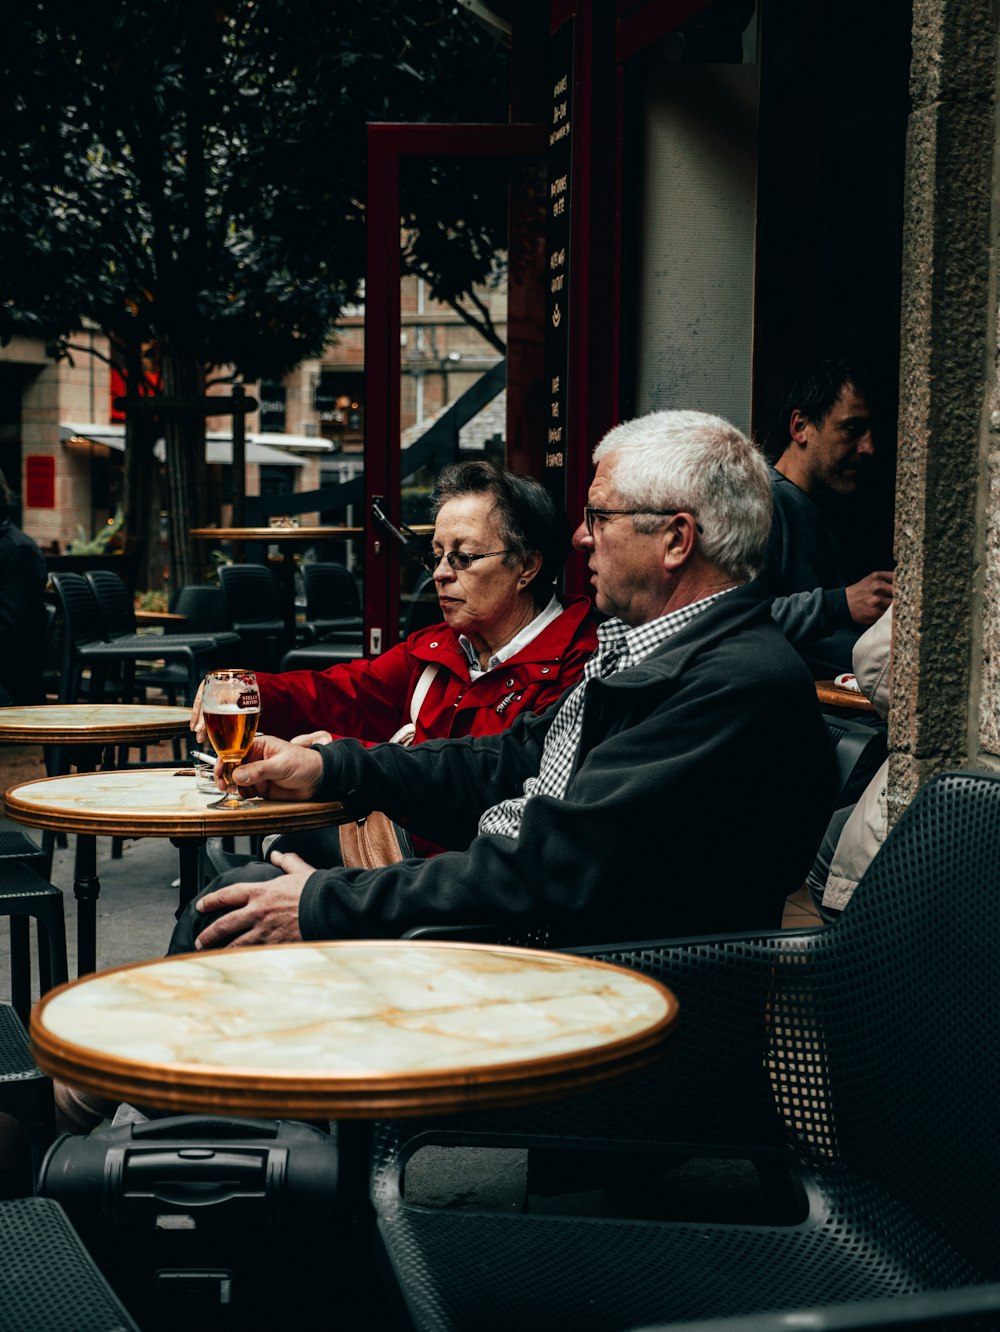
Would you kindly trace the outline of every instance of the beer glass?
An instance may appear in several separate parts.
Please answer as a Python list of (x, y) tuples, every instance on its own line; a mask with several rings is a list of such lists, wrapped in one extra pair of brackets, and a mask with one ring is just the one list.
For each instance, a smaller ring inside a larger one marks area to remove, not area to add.
[(260, 697), (255, 674), (246, 670), (218, 670), (206, 674), (202, 702), (202, 709), (208, 738), (223, 764), (223, 773), (227, 788), (225, 794), (208, 807), (223, 809), (239, 809), (254, 799), (243, 796), (231, 775), (253, 743), (260, 717)]

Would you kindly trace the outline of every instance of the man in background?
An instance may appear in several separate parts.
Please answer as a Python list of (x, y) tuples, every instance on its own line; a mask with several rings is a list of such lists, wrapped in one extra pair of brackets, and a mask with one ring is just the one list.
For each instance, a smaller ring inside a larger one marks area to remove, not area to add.
[(770, 473), (774, 514), (762, 572), (776, 592), (771, 614), (807, 663), (815, 679), (829, 679), (851, 669), (852, 650), (859, 635), (885, 612), (893, 600), (893, 572), (878, 569), (855, 581), (851, 552), (841, 545), (832, 523), (839, 502), (859, 490), (875, 453), (871, 410), (862, 372), (847, 360), (824, 360), (802, 372), (790, 386), (780, 416), (789, 438)]

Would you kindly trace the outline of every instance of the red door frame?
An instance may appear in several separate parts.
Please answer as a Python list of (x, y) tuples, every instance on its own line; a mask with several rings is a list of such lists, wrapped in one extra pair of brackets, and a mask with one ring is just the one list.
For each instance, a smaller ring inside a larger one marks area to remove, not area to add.
[(374, 498), (383, 497), (385, 511), (395, 525), (400, 521), (400, 230), (399, 163), (405, 157), (544, 158), (547, 140), (544, 126), (533, 124), (483, 125), (371, 123), (368, 127), (367, 270), (365, 301), (365, 480), (366, 500), (364, 614), (365, 654), (372, 656), (397, 642), (399, 618), (399, 552), (393, 537), (367, 519)]

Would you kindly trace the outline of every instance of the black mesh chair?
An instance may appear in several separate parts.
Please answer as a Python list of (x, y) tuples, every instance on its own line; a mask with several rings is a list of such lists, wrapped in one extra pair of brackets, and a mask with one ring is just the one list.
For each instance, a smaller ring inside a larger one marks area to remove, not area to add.
[(36, 924), (40, 995), (68, 979), (64, 905), (63, 893), (32, 867), (33, 856), (26, 861), (10, 857), (0, 857), (0, 915), (10, 918), (10, 962), (13, 1005), (21, 1020), (27, 1025), (31, 1006), (31, 966), (29, 921), (34, 918)]
[(0, 1249), (3, 1253), (3, 1274), (0, 1278), (0, 1326), (10, 1332), (138, 1332), (138, 1328), (90, 1256), (59, 1203), (41, 1197), (26, 1197), (0, 1203)]
[(401, 626), (403, 637), (408, 636), (419, 629), (429, 627), (440, 622), (442, 618), (440, 607), (435, 591), (433, 576), (429, 573), (424, 573), (419, 578), (410, 597)]
[(358, 644), (357, 655), (361, 655), (362, 610), (357, 583), (345, 565), (335, 562), (312, 562), (303, 564), (301, 569), (305, 598), (305, 623), (301, 626), (304, 643), (328, 641), (352, 641)]
[(250, 669), (266, 671), (276, 671), (284, 653), (294, 646), (288, 639), (278, 581), (268, 566), (257, 564), (222, 565), (218, 572), (230, 622), (242, 641), (244, 658), (240, 664)]
[(202, 632), (186, 626), (161, 637), (154, 635), (138, 635), (132, 598), (123, 580), (109, 570), (90, 570), (85, 574), (98, 606), (104, 638), (112, 644), (133, 643), (143, 637), (147, 655), (155, 660), (161, 648), (169, 663), (164, 666), (139, 672), (133, 679), (139, 691), (149, 687), (161, 689), (174, 703), (179, 693), (187, 704), (193, 701), (189, 665), (186, 659), (171, 665), (169, 659), (181, 646), (186, 646), (199, 656), (200, 668), (221, 661), (220, 654), (240, 648), (240, 638), (230, 629), (220, 628)]
[(833, 742), (840, 781), (836, 807), (855, 803), (872, 777), (887, 757), (886, 731), (884, 726), (873, 726), (824, 713), (824, 719)]
[[(212, 584), (186, 584), (175, 591), (170, 599), (169, 610), (186, 617), (185, 632), (209, 633), (215, 635), (233, 632), (224, 595), (220, 587)], [(238, 644), (234, 644), (234, 649), (238, 650)]]
[(1000, 1285), (992, 1283), (943, 1291), (929, 1291), (888, 1300), (864, 1301), (821, 1308), (797, 1309), (748, 1317), (724, 1318), (648, 1326), (633, 1332), (663, 1332), (679, 1328), (686, 1332), (877, 1332), (884, 1329), (900, 1332), (993, 1332), (1000, 1326)]
[[(931, 781), (901, 818), (837, 922), (820, 929), (726, 936), (639, 946), (574, 950), (661, 976), (681, 1002), (678, 1028), (657, 1065), (600, 1091), (531, 1109), (379, 1125), (373, 1191), (381, 1237), (417, 1328), (586, 1332), (875, 1300), (1000, 1280), (1000, 1116), (1000, 1037), (996, 1020), (997, 940), (1000, 935), (1000, 775), (959, 772)], [(656, 1165), (701, 1158), (751, 1162), (762, 1183), (762, 1220), (682, 1220), (454, 1211), (416, 1205), (402, 1188), (408, 1161), (423, 1145), (545, 1147), (548, 1155), (614, 1157), (620, 1180), (636, 1160), (648, 1179)]]
[(82, 696), (84, 671), (89, 670), (90, 678), (86, 694), (89, 702), (132, 697), (137, 662), (162, 659), (181, 663), (186, 668), (188, 697), (193, 699), (206, 665), (218, 650), (217, 642), (211, 635), (198, 642), (163, 637), (154, 639), (138, 634), (126, 634), (110, 642), (106, 638), (100, 610), (91, 584), (83, 574), (63, 572), (50, 575), (61, 613), (62, 627), (62, 666), (59, 703), (74, 703)]
[[(35, 1176), (45, 1151), (55, 1138), (54, 1112), (51, 1082), (34, 1063), (30, 1051), (27, 1032), (12, 1005), (0, 1004), (0, 1111), (11, 1116), (18, 1121), (30, 1145), (32, 1170)], [(28, 1190), (33, 1186), (29, 1180)]]

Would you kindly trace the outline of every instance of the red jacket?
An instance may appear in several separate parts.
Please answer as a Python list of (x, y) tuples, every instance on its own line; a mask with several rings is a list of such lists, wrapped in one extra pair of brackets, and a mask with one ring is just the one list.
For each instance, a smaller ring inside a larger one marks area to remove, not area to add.
[(410, 698), (428, 662), (440, 666), (421, 707), (416, 726), (415, 744), (427, 739), (490, 735), (505, 729), (521, 712), (545, 712), (579, 677), (597, 642), (589, 598), (577, 598), (525, 648), (497, 668), (471, 682), (468, 663), (455, 632), (443, 623), (419, 631), (375, 658), (336, 664), (323, 671), (296, 671), (279, 674), (258, 673), (262, 731), (285, 738), (319, 729), (373, 743), (387, 740), (409, 719)]

